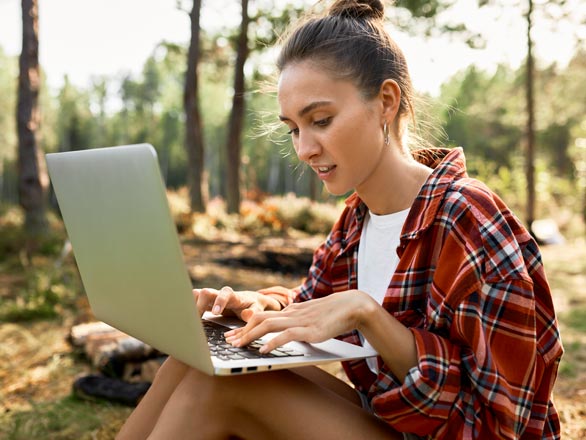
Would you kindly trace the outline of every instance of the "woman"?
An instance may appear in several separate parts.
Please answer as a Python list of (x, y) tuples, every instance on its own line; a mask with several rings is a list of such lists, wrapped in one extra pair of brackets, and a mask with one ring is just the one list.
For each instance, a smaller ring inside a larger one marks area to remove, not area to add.
[(269, 332), (283, 331), (263, 348), (268, 351), (290, 340), (316, 342), (337, 336), (350, 342), (369, 344), (380, 354), (375, 361), (352, 361), (343, 365), (355, 389), (320, 369), (308, 368), (232, 377), (209, 377), (171, 358), (161, 368), (152, 387), (120, 432), (119, 438), (363, 439), (400, 438), (560, 438), (559, 419), (550, 397), (562, 351), (551, 296), (535, 242), (502, 201), (483, 184), (467, 176), (462, 149), (409, 151), (407, 126), (414, 117), (411, 82), (404, 56), (383, 28), (384, 6), (379, 0), (337, 0), (325, 16), (309, 19), (293, 30), (284, 42), (278, 61), (280, 118), (289, 128), (297, 155), (316, 172), (330, 193), (340, 195), (355, 190), (324, 244), (317, 250), (306, 282), (293, 291), (278, 286), (256, 292), (204, 289), (194, 291), (200, 311), (234, 312), (248, 324), (225, 335), (234, 346), (242, 346)]

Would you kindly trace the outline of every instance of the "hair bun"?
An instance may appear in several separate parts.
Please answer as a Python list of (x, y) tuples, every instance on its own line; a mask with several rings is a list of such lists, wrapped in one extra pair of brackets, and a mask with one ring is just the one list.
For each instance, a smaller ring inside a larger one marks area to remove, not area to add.
[(329, 8), (329, 16), (339, 16), (352, 19), (375, 19), (382, 20), (384, 17), (384, 6), (381, 0), (338, 0)]

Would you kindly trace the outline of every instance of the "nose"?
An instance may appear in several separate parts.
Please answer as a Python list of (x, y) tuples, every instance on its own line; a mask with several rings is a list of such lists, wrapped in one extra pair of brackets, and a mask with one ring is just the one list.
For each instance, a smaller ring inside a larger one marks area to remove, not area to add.
[(319, 155), (321, 148), (319, 143), (311, 133), (306, 130), (304, 131), (300, 131), (299, 135), (297, 139), (294, 143), (294, 147), (297, 155), (300, 160), (304, 162), (309, 163), (311, 159), (315, 156)]

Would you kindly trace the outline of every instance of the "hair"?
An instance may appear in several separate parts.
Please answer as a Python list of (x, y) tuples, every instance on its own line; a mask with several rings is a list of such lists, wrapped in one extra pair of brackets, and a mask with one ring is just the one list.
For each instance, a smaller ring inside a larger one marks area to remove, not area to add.
[(327, 11), (325, 15), (310, 17), (286, 34), (283, 39), (281, 51), (277, 59), (277, 67), (281, 73), (290, 63), (309, 61), (324, 69), (337, 78), (352, 81), (366, 99), (371, 99), (378, 95), (382, 83), (388, 79), (394, 80), (400, 88), (401, 96), (398, 114), (400, 118), (409, 116), (415, 125), (414, 94), (410, 76), (404, 54), (384, 28), (385, 8), (381, 0), (336, 0)]

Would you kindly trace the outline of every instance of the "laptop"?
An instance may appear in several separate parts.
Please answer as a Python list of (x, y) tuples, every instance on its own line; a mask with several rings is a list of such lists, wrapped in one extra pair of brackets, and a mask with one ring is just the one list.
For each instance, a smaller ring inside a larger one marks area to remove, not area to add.
[(244, 324), (233, 318), (215, 316), (207, 312), (200, 318), (176, 229), (169, 208), (155, 149), (148, 143), (50, 154), (46, 155), (49, 173), (90, 305), (97, 318), (131, 336), (209, 375), (227, 375), (248, 373), (370, 357), (377, 354), (372, 350), (333, 339), (315, 344), (292, 342), (267, 355), (256, 353), (259, 344), (252, 344), (245, 352), (231, 351), (228, 345), (218, 349), (210, 339), (219, 332), (210, 328), (221, 326), (219, 334)]

